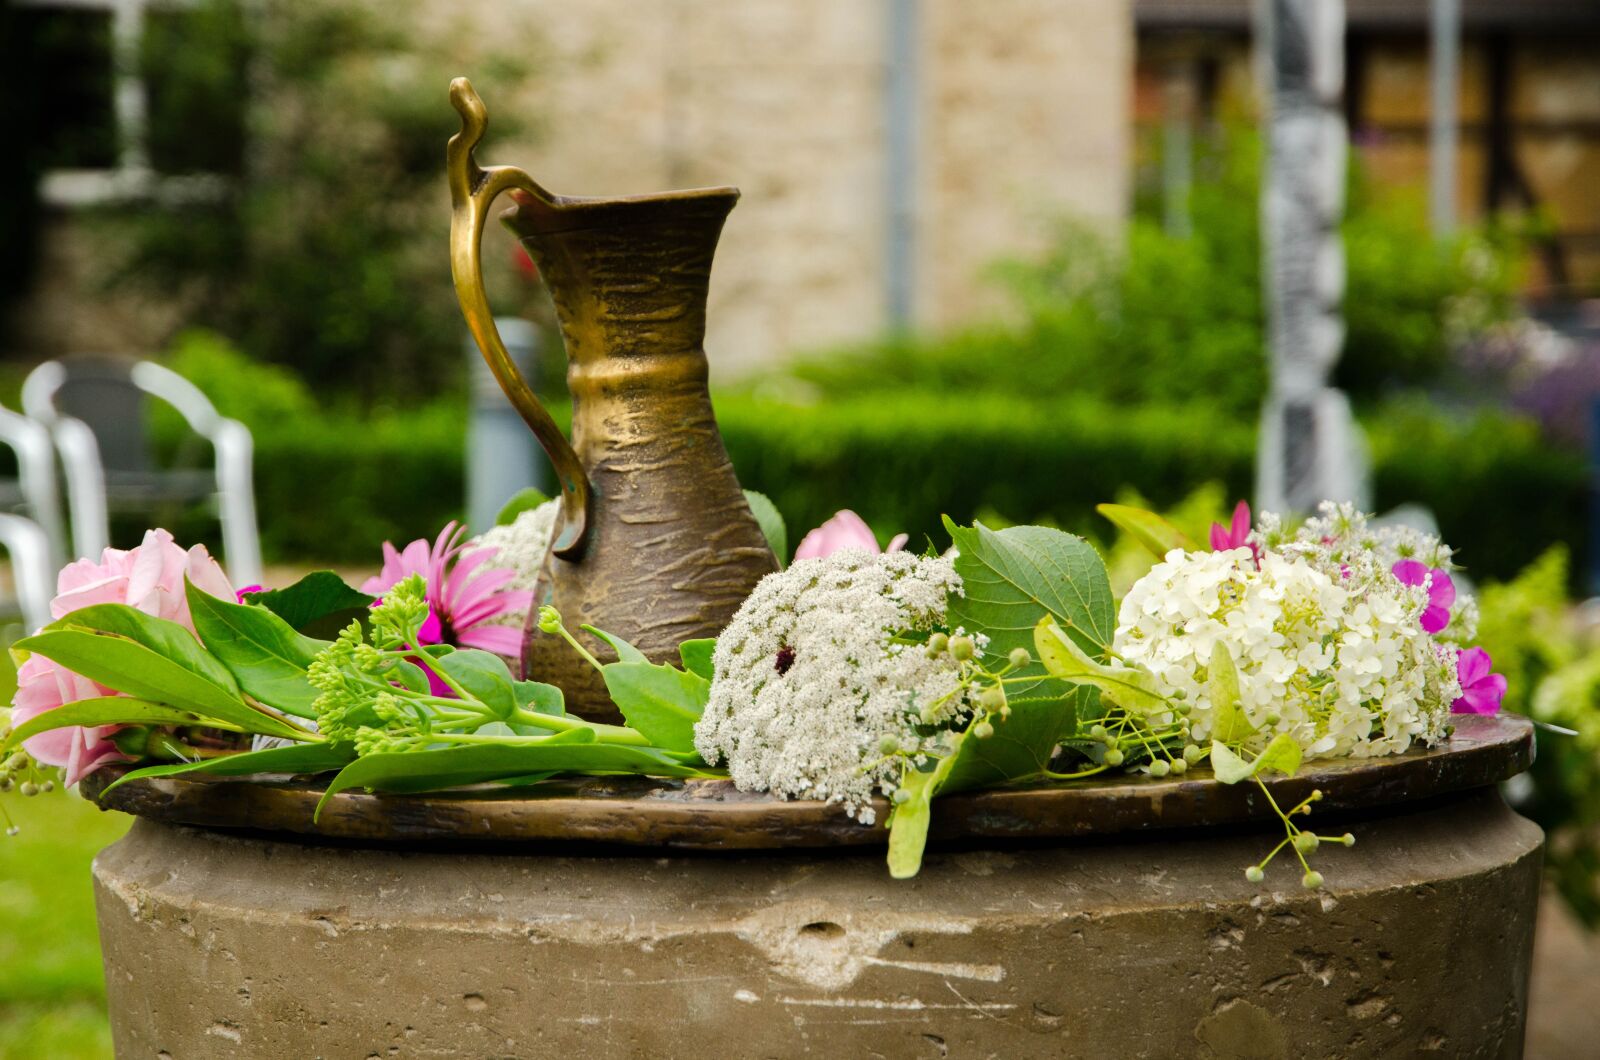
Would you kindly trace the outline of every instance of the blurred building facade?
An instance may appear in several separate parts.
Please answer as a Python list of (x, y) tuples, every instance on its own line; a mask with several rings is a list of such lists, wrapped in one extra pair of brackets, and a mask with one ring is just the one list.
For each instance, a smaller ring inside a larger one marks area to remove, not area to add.
[[(514, 0), (465, 7), (445, 0), (419, 0), (420, 21), (474, 19), (481, 38), (499, 43), (532, 24), (542, 38), (527, 54), (540, 68), (536, 95), (524, 100), (487, 97), (491, 115), (521, 107), (537, 142), (498, 142), (483, 162), (519, 164), (555, 192), (578, 195), (628, 194), (702, 185), (736, 184), (745, 196), (728, 221), (714, 276), (707, 348), (721, 377), (756, 371), (791, 353), (871, 338), (894, 326), (945, 327), (997, 309), (1004, 300), (979, 277), (993, 259), (1027, 252), (1046, 238), (1049, 217), (1071, 214), (1115, 229), (1129, 205), (1133, 34), (1130, 0), (807, 0), (649, 0)], [(121, 147), (42, 177), (45, 212), (39, 231), (36, 278), (15, 328), (25, 358), (90, 349), (148, 352), (171, 332), (171, 306), (95, 290), (95, 249), (74, 221), (75, 211), (132, 196), (204, 193), (203, 182), (155, 178), (135, 136)], [(138, 129), (142, 105), (137, 84), (101, 83), (109, 64), (85, 55), (84, 122), (98, 142), (117, 143), (116, 129)], [(104, 23), (83, 36), (110, 46), (162, 6), (149, 0), (25, 0), (33, 8), (57, 6)], [(461, 72), (472, 73), (472, 56), (461, 55)]]
[[(1555, 298), (1579, 298), (1600, 295), (1600, 4), (1590, 0), (1459, 0), (1461, 21), (1455, 202), (1458, 219), (1467, 223), (1495, 213), (1530, 218), (1536, 231), (1530, 294)], [(1251, 0), (1134, 0), (1137, 43), (1135, 105), (1139, 181), (1158, 182), (1161, 130), (1175, 107), (1186, 108), (1198, 126), (1217, 121), (1230, 111), (1247, 113), (1255, 96), (1251, 38)], [(1345, 115), (1353, 148), (1374, 180), (1395, 187), (1425, 188), (1428, 182), (1430, 89), (1429, 0), (1344, 0), (1347, 22), (1345, 53)]]

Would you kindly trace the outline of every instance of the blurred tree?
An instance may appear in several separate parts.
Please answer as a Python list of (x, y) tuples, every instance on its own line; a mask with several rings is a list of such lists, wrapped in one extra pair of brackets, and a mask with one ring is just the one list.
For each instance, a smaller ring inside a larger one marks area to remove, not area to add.
[[(139, 57), (149, 102), (148, 152), (161, 173), (219, 173), (214, 193), (103, 211), (98, 220), (111, 261), (107, 282), (116, 287), (141, 287), (183, 301), (185, 323), (210, 327), (234, 337), (248, 355), (294, 368), (320, 390), (354, 391), (365, 397), (428, 392), (459, 375), (460, 324), (448, 272), (443, 145), (458, 125), (444, 90), (457, 69), (437, 60), (463, 51), (431, 31), (425, 49), (418, 40), (413, 4), (400, 0), (377, 5), (351, 0), (203, 0), (148, 23)], [(528, 39), (518, 35), (518, 58), (478, 55), (472, 69), (486, 96), (510, 97), (530, 62)], [(515, 131), (503, 110), (495, 115), (494, 134)]]

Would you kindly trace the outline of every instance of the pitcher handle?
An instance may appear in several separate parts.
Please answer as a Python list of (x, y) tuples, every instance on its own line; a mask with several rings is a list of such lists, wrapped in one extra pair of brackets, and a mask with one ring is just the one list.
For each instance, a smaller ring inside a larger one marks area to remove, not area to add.
[(502, 341), (489, 306), (482, 279), (481, 240), (489, 208), (501, 192), (514, 189), (524, 191), (554, 206), (554, 198), (520, 168), (506, 166), (480, 167), (472, 156), (488, 125), (486, 107), (465, 77), (451, 81), (450, 100), (462, 119), (462, 130), (450, 139), (447, 150), (447, 170), (452, 199), (451, 266), (457, 298), (470, 331), (499, 385), (547, 453), (560, 486), (561, 518), (551, 546), (555, 554), (571, 561), (581, 557), (587, 540), (590, 483), (575, 450), (522, 377)]

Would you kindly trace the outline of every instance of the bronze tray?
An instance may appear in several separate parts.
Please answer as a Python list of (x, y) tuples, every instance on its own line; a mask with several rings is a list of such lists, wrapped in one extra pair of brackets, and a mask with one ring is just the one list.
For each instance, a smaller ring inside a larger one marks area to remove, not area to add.
[[(547, 781), (530, 791), (484, 785), (428, 795), (337, 794), (314, 824), (311, 816), (323, 790), (314, 777), (219, 778), (196, 775), (134, 780), (107, 794), (104, 789), (124, 770), (107, 767), (81, 782), (82, 794), (102, 807), (169, 823), (370, 843), (606, 844), (707, 851), (883, 845), (888, 804), (877, 799), (877, 823), (862, 827), (835, 805), (740, 792), (727, 780), (660, 780), (638, 777), (585, 777)], [(934, 840), (1046, 840), (1162, 829), (1248, 823), (1274, 816), (1255, 784), (1222, 785), (1200, 768), (1180, 778), (1098, 777), (1050, 786), (961, 793), (939, 799), (929, 835)], [(1285, 810), (1318, 787), (1324, 794), (1317, 813), (1370, 810), (1499, 783), (1526, 769), (1533, 758), (1532, 724), (1521, 716), (1460, 716), (1453, 737), (1439, 746), (1387, 758), (1314, 761), (1294, 777), (1269, 780), (1267, 786)]]

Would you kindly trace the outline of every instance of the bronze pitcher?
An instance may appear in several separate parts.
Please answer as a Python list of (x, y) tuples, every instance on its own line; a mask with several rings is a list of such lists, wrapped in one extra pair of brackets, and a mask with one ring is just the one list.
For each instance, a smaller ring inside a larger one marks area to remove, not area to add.
[[(560, 488), (560, 516), (535, 589), (535, 608), (523, 633), (524, 676), (561, 686), (571, 710), (594, 719), (616, 719), (599, 676), (567, 644), (537, 628), (537, 605), (554, 604), (570, 630), (589, 624), (634, 643), (653, 661), (675, 661), (680, 642), (718, 634), (759, 579), (778, 565), (739, 486), (717, 427), (707, 386), (708, 366), (702, 344), (710, 268), (722, 225), (740, 193), (730, 187), (608, 199), (553, 196), (517, 167), (479, 167), (472, 156), (488, 122), (484, 105), (465, 77), (454, 80), (450, 94), (463, 126), (447, 147), (452, 204), (451, 261), (456, 292), (467, 324), (500, 385), (548, 454)], [(501, 216), (537, 264), (551, 293), (568, 358), (574, 422), (570, 444), (519, 374), (499, 338), (482, 284), (480, 245), (488, 208), (507, 189), (516, 203)], [(596, 657), (609, 658), (610, 649), (579, 633)]]

